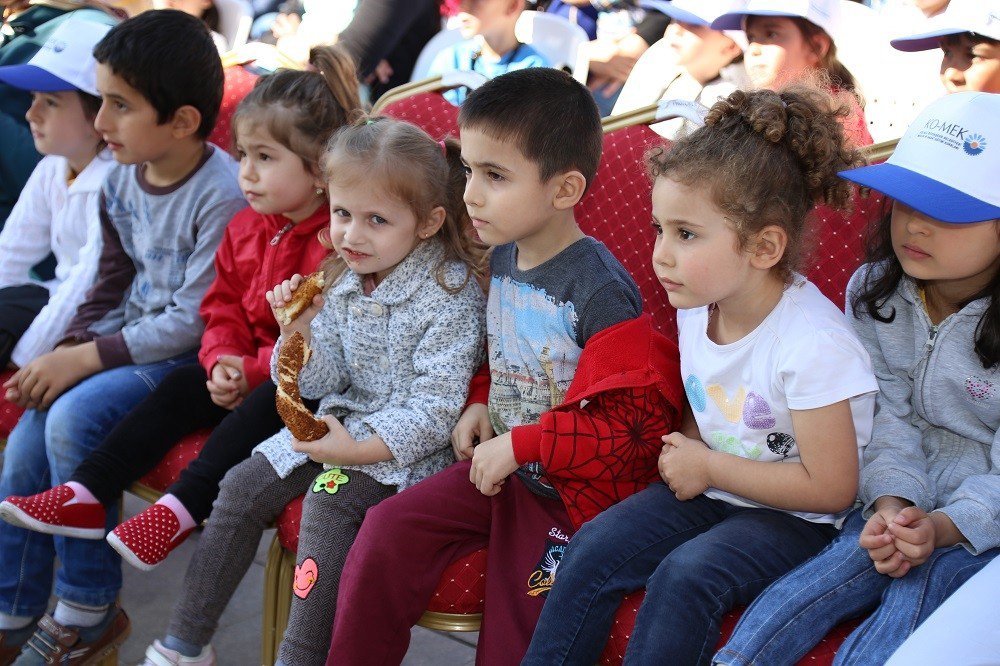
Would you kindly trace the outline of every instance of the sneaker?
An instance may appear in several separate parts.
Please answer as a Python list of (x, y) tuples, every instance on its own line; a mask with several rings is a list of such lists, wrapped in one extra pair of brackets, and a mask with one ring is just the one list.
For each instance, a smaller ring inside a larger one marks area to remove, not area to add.
[(189, 657), (182, 655), (178, 652), (165, 647), (157, 638), (153, 644), (147, 647), (145, 654), (145, 660), (141, 666), (215, 666), (216, 660), (214, 651), (210, 645), (203, 648), (200, 654), (195, 657)]
[(102, 539), (105, 534), (106, 513), (103, 505), (96, 503), (83, 503), (76, 501), (76, 494), (73, 489), (66, 485), (59, 485), (49, 490), (29, 497), (10, 496), (0, 504), (0, 518), (12, 524), (36, 531), (55, 535), (87, 539)]
[(21, 650), (20, 656), (14, 661), (15, 666), (40, 666), (44, 664), (59, 664), (69, 666), (88, 666), (98, 664), (124, 643), (130, 632), (130, 622), (124, 611), (116, 604), (112, 604), (102, 622), (93, 627), (80, 627), (64, 626), (56, 622), (50, 615), (46, 615), (40, 620), (34, 633)]
[(22, 648), (35, 631), (38, 622), (32, 622), (23, 629), (9, 630), (0, 630), (0, 666), (8, 666), (13, 663), (20, 653)]
[(107, 541), (130, 565), (145, 571), (151, 570), (163, 561), (171, 551), (186, 539), (193, 529), (181, 531), (179, 521), (173, 511), (161, 504), (154, 504), (142, 512), (120, 524), (107, 537)]

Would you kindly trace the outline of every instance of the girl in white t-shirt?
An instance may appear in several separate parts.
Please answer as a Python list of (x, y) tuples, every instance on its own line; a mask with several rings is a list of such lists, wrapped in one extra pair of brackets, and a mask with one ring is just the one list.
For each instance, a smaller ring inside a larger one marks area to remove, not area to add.
[(625, 664), (659, 663), (667, 655), (672, 663), (707, 664), (718, 641), (723, 614), (750, 601), (771, 582), (823, 548), (833, 537), (857, 493), (859, 454), (871, 435), (876, 383), (869, 358), (842, 312), (794, 269), (810, 209), (820, 202), (842, 209), (850, 198), (850, 186), (837, 178), (837, 171), (860, 163), (858, 154), (845, 143), (844, 131), (828, 95), (815, 89), (794, 88), (783, 91), (735, 92), (712, 107), (704, 126), (668, 150), (654, 150), (647, 159), (653, 177), (654, 270), (678, 311), (681, 369), (689, 402), (683, 430), (666, 435), (658, 466), (662, 480), (616, 505), (582, 527), (567, 547), (524, 664), (596, 663), (624, 594), (647, 588), (625, 656)]

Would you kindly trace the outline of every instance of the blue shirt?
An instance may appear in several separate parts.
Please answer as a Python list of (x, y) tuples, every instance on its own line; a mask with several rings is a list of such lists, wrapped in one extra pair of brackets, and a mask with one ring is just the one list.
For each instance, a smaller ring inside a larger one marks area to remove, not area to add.
[[(541, 54), (529, 45), (520, 43), (513, 49), (505, 54), (497, 61), (491, 61), (481, 56), (482, 43), (480, 39), (474, 38), (459, 43), (440, 52), (433, 61), (427, 76), (433, 76), (456, 70), (463, 71), (475, 71), (491, 79), (506, 73), (531, 67), (545, 67), (550, 64)], [(453, 104), (460, 105), (468, 93), (467, 89), (463, 87), (444, 92), (444, 97)]]

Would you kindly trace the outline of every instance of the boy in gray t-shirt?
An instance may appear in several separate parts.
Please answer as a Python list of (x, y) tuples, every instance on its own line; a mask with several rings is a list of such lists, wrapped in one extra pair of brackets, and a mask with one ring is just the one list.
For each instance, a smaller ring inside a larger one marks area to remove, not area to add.
[[(153, 391), (162, 378), (179, 365), (193, 362), (203, 326), (198, 311), (202, 295), (214, 277), (213, 255), (229, 219), (245, 205), (237, 183), (235, 162), (224, 152), (205, 143), (222, 102), (223, 72), (214, 44), (203, 22), (180, 11), (149, 11), (114, 27), (96, 47), (97, 87), (104, 101), (94, 125), (120, 165), (111, 170), (103, 189), (103, 249), (96, 283), (57, 349), (25, 365), (6, 385), (6, 398), (28, 408), (8, 439), (0, 483), (0, 497), (31, 495), (64, 481), (128, 411)], [(120, 560), (106, 541), (43, 535), (0, 521), (0, 664), (14, 659), (18, 652), (53, 664), (69, 658), (82, 663), (119, 645), (129, 633), (129, 620), (116, 601), (121, 584)], [(44, 615), (51, 592), (54, 557), (60, 560), (55, 587), (58, 602), (52, 616)], [(74, 505), (75, 491), (68, 489), (59, 506)], [(107, 529), (114, 528), (119, 512), (109, 507)]]
[(488, 547), (485, 605), (477, 662), (520, 662), (566, 543), (580, 523), (655, 478), (661, 440), (678, 421), (682, 396), (676, 347), (653, 332), (634, 281), (603, 244), (585, 235), (576, 223), (573, 210), (596, 173), (602, 142), (599, 114), (588, 90), (557, 69), (533, 68), (498, 76), (470, 94), (458, 116), (467, 178), (465, 201), (479, 238), (493, 248), (487, 318), (490, 385), (487, 397), (481, 371), (464, 412), (452, 434), (453, 447), (460, 462), (370, 509), (345, 565), (337, 605), (350, 611), (336, 614), (330, 661), (361, 664), (372, 660), (372, 646), (378, 646), (378, 661), (397, 664), (405, 655), (410, 625), (426, 608), (443, 570), (457, 557)]

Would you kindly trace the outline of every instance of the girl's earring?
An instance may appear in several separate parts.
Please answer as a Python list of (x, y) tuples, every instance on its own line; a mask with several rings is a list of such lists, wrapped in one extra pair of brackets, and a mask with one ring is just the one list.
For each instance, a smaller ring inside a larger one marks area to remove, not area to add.
[(320, 197), (321, 197), (325, 194), (325, 190), (321, 187), (317, 187), (316, 190), (316, 195)]

